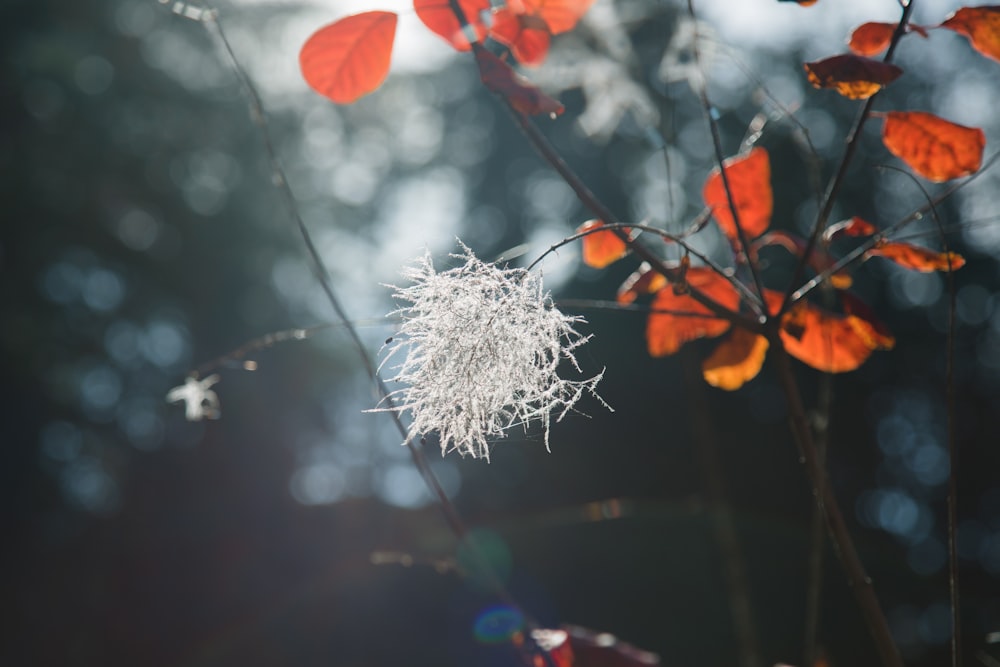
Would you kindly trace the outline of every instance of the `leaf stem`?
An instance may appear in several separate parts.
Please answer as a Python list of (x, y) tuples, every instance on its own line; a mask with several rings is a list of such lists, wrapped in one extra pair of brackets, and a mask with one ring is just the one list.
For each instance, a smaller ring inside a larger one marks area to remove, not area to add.
[(771, 349), (769, 355), (775, 365), (777, 374), (788, 404), (791, 430), (803, 464), (810, 480), (817, 505), (824, 518), (835, 551), (842, 564), (846, 576), (885, 667), (903, 667), (902, 659), (892, 638), (886, 618), (881, 609), (870, 579), (865, 570), (849, 532), (823, 466), (808, 423), (800, 392), (789, 357), (782, 344), (776, 329), (771, 336)]

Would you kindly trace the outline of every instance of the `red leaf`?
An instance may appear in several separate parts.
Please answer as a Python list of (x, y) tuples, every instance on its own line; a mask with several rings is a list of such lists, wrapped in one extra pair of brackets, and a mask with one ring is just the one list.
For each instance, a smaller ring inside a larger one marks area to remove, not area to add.
[(852, 317), (849, 321), (857, 332), (872, 349), (892, 349), (895, 344), (895, 338), (888, 329), (877, 317), (872, 309), (858, 297), (846, 291), (838, 292), (845, 313)]
[(892, 23), (869, 22), (861, 25), (854, 29), (848, 42), (849, 49), (856, 54), (863, 56), (873, 56), (883, 51), (888, 47), (896, 28), (896, 24)]
[(883, 128), (883, 142), (889, 151), (907, 163), (915, 172), (931, 181), (940, 182), (974, 173), (980, 168), (985, 144), (985, 135), (981, 129), (962, 126), (925, 112), (887, 112)]
[(322, 28), (313, 34), (302, 47), (299, 56), (300, 67), (304, 78), (312, 89), (339, 104), (348, 104), (378, 88), (385, 79), (388, 73), (398, 16), (392, 12), (374, 11), (346, 17)]
[[(773, 198), (770, 180), (770, 169), (768, 153), (765, 149), (757, 147), (748, 154), (730, 158), (723, 161), (732, 194), (734, 206), (737, 210), (740, 224), (748, 237), (753, 238), (764, 232), (770, 224), (773, 205)], [(723, 233), (734, 243), (739, 239), (722, 178), (718, 168), (711, 172), (703, 188), (703, 199), (710, 208)]]
[(551, 40), (551, 32), (544, 20), (535, 15), (513, 13), (509, 8), (503, 8), (494, 15), (494, 24), (490, 31), (490, 36), (509, 47), (513, 55), (520, 63), (531, 66), (541, 64), (548, 52)]
[[(626, 243), (612, 230), (606, 230), (588, 234), (582, 238), (582, 259), (587, 266), (598, 269), (606, 267), (625, 256), (628, 250)], [(597, 220), (590, 220), (576, 229), (574, 233), (580, 233), (592, 229), (604, 226), (604, 222)]]
[(895, 262), (905, 268), (922, 272), (943, 271), (949, 271), (949, 259), (951, 270), (956, 270), (965, 264), (964, 258), (958, 254), (953, 252), (944, 253), (902, 242), (893, 242), (889, 241), (877, 245), (866, 252), (866, 256), (880, 256)]
[[(730, 322), (718, 317), (687, 293), (677, 294), (677, 287), (669, 286), (658, 291), (651, 305), (652, 309), (671, 312), (652, 312), (647, 321), (646, 337), (649, 353), (655, 357), (673, 354), (686, 342), (703, 337), (716, 337), (726, 332), (730, 327)], [(739, 301), (739, 295), (731, 283), (724, 277), (707, 267), (691, 267), (686, 273), (688, 285), (727, 309), (735, 310)]]
[(621, 304), (632, 304), (640, 294), (650, 294), (655, 293), (667, 286), (667, 280), (661, 273), (652, 270), (649, 262), (643, 262), (621, 285), (617, 292), (616, 301)]
[[(414, 8), (418, 17), (427, 27), (447, 41), (455, 48), (460, 51), (467, 51), (471, 48), (468, 37), (463, 34), (459, 21), (451, 7), (449, 0), (414, 0)], [(475, 34), (475, 40), (480, 43), (487, 35), (487, 29), (482, 20), (482, 12), (490, 11), (490, 0), (458, 0), (466, 18)]]
[(544, 21), (553, 35), (561, 34), (572, 29), (589, 9), (595, 0), (510, 0), (507, 6), (516, 7), (521, 4), (524, 13), (536, 15)]
[(769, 344), (765, 337), (743, 329), (735, 329), (728, 337), (719, 344), (713, 352), (702, 364), (703, 376), (708, 384), (729, 391), (734, 391), (756, 376), (762, 367)]
[(954, 31), (968, 38), (973, 47), (982, 54), (995, 60), (1000, 60), (1000, 6), (982, 6), (978, 7), (966, 7), (958, 9), (943, 22), (940, 26)]
[[(818, 370), (831, 373), (847, 372), (858, 368), (871, 354), (873, 350), (892, 346), (880, 344), (885, 340), (880, 337), (872, 323), (857, 315), (833, 313), (808, 302), (800, 301), (790, 308), (783, 318), (781, 324), (780, 336), (787, 352), (793, 357)], [(770, 290), (765, 290), (765, 297), (772, 312), (777, 313), (783, 299), (783, 294)]]
[(842, 236), (853, 237), (869, 236), (873, 235), (878, 231), (875, 226), (859, 217), (855, 216), (848, 220), (839, 222), (829, 226), (824, 232), (824, 238), (828, 241), (836, 239)]
[(553, 116), (562, 113), (564, 109), (563, 105), (556, 100), (547, 96), (514, 71), (508, 64), (476, 43), (474, 50), (482, 81), (489, 90), (501, 95), (519, 112), (530, 115), (545, 113)]
[(896, 79), (902, 74), (902, 70), (894, 65), (850, 54), (842, 54), (818, 61), (804, 64), (810, 83), (817, 88), (833, 88), (842, 95), (851, 99), (865, 99), (875, 94), (884, 86)]

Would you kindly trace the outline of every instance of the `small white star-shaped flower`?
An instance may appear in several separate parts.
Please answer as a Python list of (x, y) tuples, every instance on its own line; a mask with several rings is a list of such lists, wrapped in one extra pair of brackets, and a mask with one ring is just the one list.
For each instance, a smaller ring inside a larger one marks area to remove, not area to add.
[(184, 385), (178, 386), (171, 389), (165, 398), (169, 403), (185, 402), (185, 416), (188, 421), (199, 421), (203, 419), (217, 419), (220, 415), (220, 404), (218, 396), (210, 387), (217, 383), (221, 379), (217, 373), (200, 380), (192, 376), (187, 377)]

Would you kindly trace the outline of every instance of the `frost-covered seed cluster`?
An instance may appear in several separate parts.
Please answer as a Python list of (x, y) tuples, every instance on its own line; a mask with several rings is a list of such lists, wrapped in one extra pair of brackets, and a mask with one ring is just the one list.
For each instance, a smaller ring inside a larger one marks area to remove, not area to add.
[(579, 371), (573, 351), (588, 340), (572, 328), (582, 318), (566, 316), (557, 309), (542, 288), (540, 276), (521, 269), (506, 269), (482, 262), (464, 245), (462, 254), (452, 256), (465, 263), (437, 273), (428, 254), (402, 272), (411, 285), (395, 288), (395, 299), (407, 304), (396, 312), (403, 322), (383, 365), (394, 363), (392, 380), (404, 386), (390, 394), (393, 404), (377, 410), (411, 414), (410, 438), (438, 432), (443, 455), (453, 450), (476, 457), (489, 458), (489, 440), (504, 437), (507, 429), (539, 420), (545, 429), (545, 446), (549, 448), (549, 428), (553, 414), (557, 421), (567, 414), (586, 391), (602, 402), (594, 389), (604, 373), (579, 382), (561, 379), (556, 372), (561, 360), (567, 360)]

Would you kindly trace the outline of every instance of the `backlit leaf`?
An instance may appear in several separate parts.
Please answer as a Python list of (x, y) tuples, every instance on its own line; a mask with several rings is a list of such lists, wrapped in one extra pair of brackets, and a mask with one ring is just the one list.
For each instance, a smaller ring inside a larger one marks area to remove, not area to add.
[[(833, 313), (806, 301), (800, 301), (791, 307), (782, 319), (780, 333), (783, 345), (791, 356), (820, 371), (832, 373), (848, 372), (854, 370), (867, 360), (873, 350), (882, 347), (871, 323), (856, 315)], [(772, 312), (777, 312), (783, 299), (783, 294), (770, 290), (765, 290), (765, 297)]]
[(589, 9), (595, 0), (509, 0), (507, 6), (511, 8), (517, 13), (533, 15), (542, 19), (546, 24), (553, 35), (561, 34), (572, 29)]
[[(582, 245), (582, 259), (587, 266), (598, 269), (603, 268), (613, 263), (627, 254), (628, 249), (626, 243), (613, 231), (607, 230), (592, 233), (585, 236), (581, 239)], [(582, 232), (604, 226), (604, 223), (598, 220), (590, 220), (576, 229), (576, 233)]]
[(866, 252), (866, 256), (879, 256), (890, 260), (905, 268), (922, 272), (949, 271), (949, 259), (951, 270), (956, 270), (965, 264), (964, 257), (954, 252), (938, 252), (930, 249), (909, 244), (910, 243), (888, 241), (875, 246)]
[(982, 54), (1000, 62), (1000, 6), (965, 7), (957, 10), (944, 21), (940, 26), (954, 31), (967, 37), (974, 48)]
[(829, 226), (824, 232), (824, 237), (828, 242), (843, 236), (852, 237), (870, 236), (873, 235), (878, 231), (876, 227), (870, 223), (859, 217), (855, 216), (848, 220), (839, 222)]
[(621, 304), (632, 304), (640, 294), (653, 294), (667, 286), (667, 279), (660, 273), (653, 270), (648, 262), (643, 262), (621, 285), (617, 292), (616, 301)]
[[(460, 51), (467, 51), (471, 48), (468, 36), (463, 34), (459, 21), (451, 7), (449, 0), (414, 0), (414, 8), (418, 17), (427, 27), (451, 44), (455, 48)], [(489, 12), (491, 7), (490, 0), (458, 0), (477, 42), (482, 41), (486, 37), (487, 29), (482, 20), (483, 12)]]
[(885, 114), (882, 137), (887, 149), (905, 162), (918, 174), (932, 181), (939, 182), (971, 174), (980, 169), (986, 137), (981, 129), (962, 126), (929, 113), (915, 112), (889, 112)]
[(707, 383), (721, 389), (732, 391), (737, 389), (757, 375), (762, 367), (769, 344), (765, 337), (743, 329), (735, 329), (727, 338), (720, 343), (709, 357), (702, 364), (703, 375)]
[(524, 114), (532, 115), (545, 113), (554, 116), (563, 112), (564, 106), (556, 100), (546, 95), (514, 71), (511, 66), (492, 53), (475, 43), (473, 48), (480, 71), (481, 80), (488, 89), (502, 96), (518, 111)]
[[(764, 233), (770, 223), (773, 206), (773, 198), (770, 180), (770, 165), (767, 150), (755, 146), (749, 154), (732, 157), (723, 162), (731, 192), (734, 206), (738, 212), (739, 222), (749, 239)], [(703, 188), (703, 199), (710, 208), (722, 232), (734, 243), (739, 238), (720, 171), (717, 167), (710, 174)]]
[(844, 54), (804, 64), (810, 83), (816, 88), (832, 88), (842, 95), (852, 99), (866, 99), (897, 78), (902, 74), (902, 70), (894, 65), (851, 54)]
[(846, 314), (850, 316), (848, 320), (858, 334), (873, 349), (892, 349), (895, 344), (895, 338), (888, 329), (877, 317), (873, 309), (855, 295), (846, 291), (838, 292), (841, 303)]
[[(730, 327), (730, 321), (718, 317), (687, 293), (678, 294), (675, 286), (667, 286), (657, 292), (651, 306), (653, 310), (670, 311), (650, 313), (647, 322), (646, 336), (649, 353), (655, 357), (673, 354), (686, 342), (703, 337), (714, 337), (724, 334)], [(727, 309), (735, 310), (739, 301), (739, 295), (731, 283), (724, 277), (707, 267), (693, 267), (687, 270), (687, 282), (691, 289), (697, 290)]]
[(897, 25), (893, 23), (869, 22), (861, 25), (853, 30), (848, 43), (849, 48), (856, 54), (863, 56), (873, 56), (885, 50), (890, 43)]
[(494, 24), (490, 31), (490, 36), (508, 47), (515, 58), (522, 64), (531, 66), (541, 64), (548, 52), (551, 41), (551, 32), (545, 21), (536, 15), (524, 14), (516, 14), (508, 8), (503, 8), (494, 15)]
[(374, 11), (346, 17), (322, 28), (312, 35), (303, 46), (299, 55), (300, 68), (308, 85), (322, 95), (339, 104), (348, 104), (380, 87), (388, 74), (398, 15), (390, 12)]

